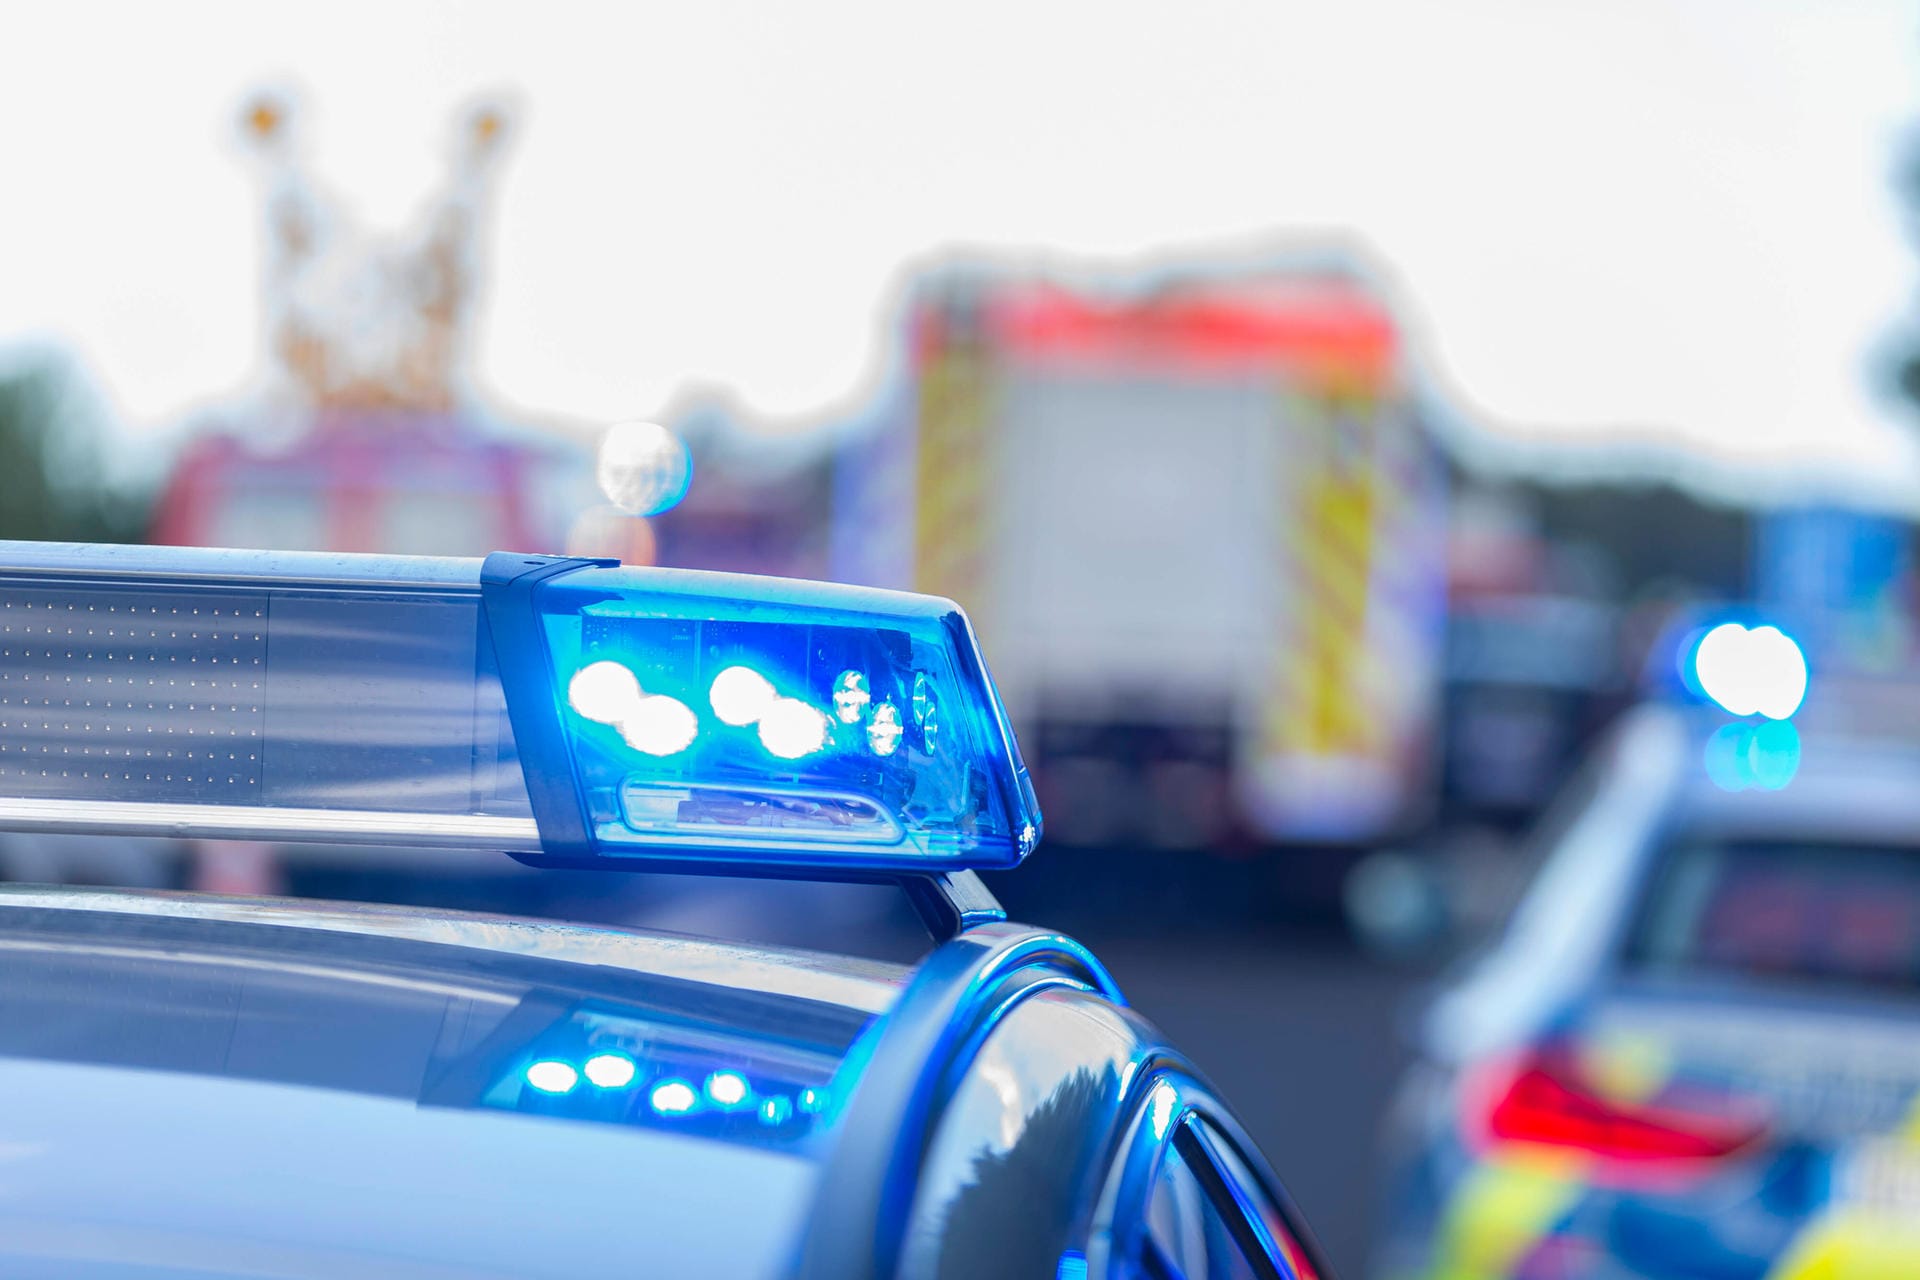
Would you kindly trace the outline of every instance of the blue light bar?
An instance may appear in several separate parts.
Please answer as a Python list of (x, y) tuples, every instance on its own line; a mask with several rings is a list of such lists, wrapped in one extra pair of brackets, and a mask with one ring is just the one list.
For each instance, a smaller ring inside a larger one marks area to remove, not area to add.
[(539, 863), (841, 869), (880, 874), (1014, 865), (1037, 843), (1041, 820), (1012, 736), (963, 614), (944, 600), (829, 585), (508, 555), (473, 561), (0, 542), (0, 827), (497, 848)]
[(628, 856), (690, 848), (756, 862), (820, 863), (869, 869), (1011, 866), (1039, 839), (1038, 812), (1012, 737), (964, 616), (952, 603), (931, 598), (826, 584), (497, 555), (484, 566), (488, 612), (521, 754), (545, 764), (528, 778), (547, 853), (554, 858)]
[(1775, 626), (1763, 625), (1752, 628), (1728, 620), (1707, 630), (1689, 649), (1683, 674), (1690, 686), (1728, 712), (1741, 717), (1759, 715), (1776, 722), (1790, 719), (1800, 707), (1808, 691), (1809, 675), (1805, 654), (1791, 637)]

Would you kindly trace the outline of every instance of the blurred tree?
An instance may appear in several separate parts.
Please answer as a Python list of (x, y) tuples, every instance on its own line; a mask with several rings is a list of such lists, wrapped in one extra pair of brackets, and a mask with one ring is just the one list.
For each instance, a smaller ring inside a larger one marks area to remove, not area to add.
[(139, 541), (144, 537), (152, 497), (150, 487), (116, 477), (107, 455), (113, 429), (103, 400), (76, 361), (63, 353), (43, 348), (0, 355), (0, 538), (75, 541)]

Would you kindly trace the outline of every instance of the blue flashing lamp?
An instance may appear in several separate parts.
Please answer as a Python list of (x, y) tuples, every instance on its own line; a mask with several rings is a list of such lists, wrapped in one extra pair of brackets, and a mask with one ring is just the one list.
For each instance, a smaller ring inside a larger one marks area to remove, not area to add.
[(1809, 689), (1809, 667), (1804, 653), (1796, 641), (1780, 628), (1769, 624), (1749, 626), (1737, 621), (1724, 621), (1690, 637), (1682, 656), (1681, 677), (1688, 691), (1715, 704), (1731, 715), (1742, 717), (1758, 716), (1772, 721), (1787, 721), (1800, 709)]
[(481, 561), (0, 542), (0, 828), (497, 849), (533, 863), (881, 877), (1014, 866), (1038, 843), (1041, 817), (1011, 732), (965, 616), (946, 600), (840, 586), (503, 554)]
[[(1041, 834), (1037, 803), (969, 625), (958, 607), (944, 600), (854, 587), (675, 570), (642, 569), (503, 555), (489, 559), (483, 577), (501, 676), (548, 856), (564, 861), (701, 855), (759, 865), (822, 865), (876, 872), (1012, 866), (1030, 852)], [(537, 787), (534, 773), (566, 786)]]

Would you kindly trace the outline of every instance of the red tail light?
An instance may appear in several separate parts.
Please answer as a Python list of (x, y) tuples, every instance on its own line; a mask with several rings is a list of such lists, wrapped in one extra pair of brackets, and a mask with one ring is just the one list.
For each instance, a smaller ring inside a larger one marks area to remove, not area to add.
[(1483, 1128), (1493, 1141), (1523, 1142), (1578, 1149), (1615, 1161), (1636, 1163), (1709, 1160), (1734, 1154), (1762, 1137), (1766, 1125), (1757, 1115), (1618, 1101), (1604, 1097), (1583, 1081), (1574, 1065), (1563, 1055), (1537, 1054), (1527, 1057), (1495, 1083)]

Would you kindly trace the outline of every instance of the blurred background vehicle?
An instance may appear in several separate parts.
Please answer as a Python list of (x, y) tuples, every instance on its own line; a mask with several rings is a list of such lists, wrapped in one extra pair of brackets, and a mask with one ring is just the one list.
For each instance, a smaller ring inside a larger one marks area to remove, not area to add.
[[(585, 4), (537, 21), (503, 5), (396, 12), (197, 1), (159, 13), (107, 3), (23, 15), (10, 31), (34, 56), (0, 88), (9, 199), (0, 213), (0, 536), (450, 554), (562, 549), (655, 564), (846, 579), (950, 593), (976, 617), (1033, 766), (1047, 820), (1046, 848), (997, 890), (1015, 912), (1087, 938), (1144, 1011), (1213, 1070), (1264, 1145), (1319, 1154), (1292, 1184), (1338, 1267), (1416, 1258), (1450, 1218), (1403, 1189), (1438, 1140), (1395, 1111), (1384, 1198), (1374, 1133), (1425, 1039), (1399, 1033), (1435, 973), (1499, 936), (1561, 822), (1545, 809), (1648, 703), (1690, 699), (1679, 660), (1718, 621), (1778, 623), (1812, 668), (1798, 774), (1777, 792), (1742, 784), (1760, 736), (1657, 755), (1674, 787), (1773, 814), (1866, 740), (1891, 772), (1914, 729), (1920, 362), (1910, 299), (1914, 15), (1892, 0), (1758, 12), (1737, 0), (1546, 9), (1517, 0), (1203, 6), (1172, 24), (1089, 3), (911, 17), (862, 2), (799, 10)], [(619, 891), (502, 863), (155, 841), (138, 851), (82, 840), (0, 843), (8, 879), (227, 888), (533, 912), (801, 941), (807, 929), (910, 932), (896, 904), (829, 886), (738, 892), (639, 876)], [(1770, 929), (1823, 899), (1734, 893), (1727, 911)], [(1850, 886), (1851, 854), (1793, 864), (1815, 886)], [(1700, 1016), (1749, 1017), (1748, 995), (1705, 984)], [(1495, 1011), (1496, 989), (1469, 981), (1437, 1006)], [(1896, 797), (1860, 792), (1859, 822), (1904, 822)], [(1529, 1265), (1585, 1275), (1574, 1245)], [(1680, 1259), (1684, 1241), (1654, 1232), (1648, 1250)]]
[(1540, 871), (1505, 931), (1440, 991), (1416, 1024), (1417, 1055), (1391, 1111), (1388, 1207), (1373, 1274), (1384, 1276), (1900, 1276), (1920, 1268), (1913, 1117), (1920, 1102), (1920, 810), (1914, 809), (1915, 744), (1810, 724), (1770, 720), (1766, 728), (1653, 704), (1627, 715), (1597, 751), (1546, 826)]
[(1431, 812), (1432, 734), (1444, 577), (1443, 470), (1404, 383), (1399, 331), (1385, 301), (1354, 265), (1330, 255), (1319, 261), (1161, 261), (1152, 277), (1111, 272), (1061, 278), (959, 265), (924, 271), (903, 308), (905, 384), (865, 432), (849, 432), (836, 453), (834, 575), (952, 595), (996, 636), (996, 678), (1023, 720), (1056, 843), (1189, 851), (1277, 842), (1354, 843), (1406, 828)]

